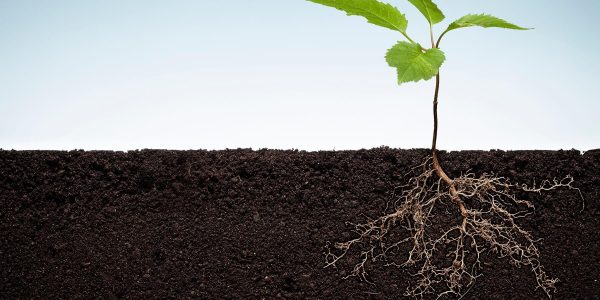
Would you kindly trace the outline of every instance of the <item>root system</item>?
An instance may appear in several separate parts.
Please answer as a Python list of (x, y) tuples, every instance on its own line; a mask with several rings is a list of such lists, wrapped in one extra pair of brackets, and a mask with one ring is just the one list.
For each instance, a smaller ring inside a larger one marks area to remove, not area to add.
[[(530, 268), (537, 281), (538, 288), (551, 298), (557, 279), (547, 274), (540, 259), (540, 252), (535, 243), (539, 240), (518, 224), (518, 220), (535, 212), (533, 201), (517, 196), (521, 194), (540, 193), (558, 188), (578, 189), (572, 186), (573, 179), (570, 175), (560, 180), (547, 180), (538, 185), (532, 186), (513, 184), (509, 179), (491, 174), (483, 174), (477, 178), (472, 172), (453, 179), (450, 187), (438, 176), (432, 158), (428, 158), (423, 164), (415, 168), (408, 174), (408, 184), (400, 188), (400, 192), (383, 215), (352, 226), (356, 236), (349, 240), (326, 245), (325, 257), (326, 267), (337, 267), (341, 261), (352, 266), (352, 270), (346, 277), (357, 277), (370, 283), (366, 265), (379, 262), (386, 266), (416, 270), (413, 274), (415, 281), (407, 289), (405, 295), (417, 298), (434, 295), (440, 298), (450, 295), (460, 297), (465, 295), (481, 274), (483, 257), (487, 254), (495, 254), (512, 266)], [(436, 214), (457, 214), (456, 224), (436, 224)]]

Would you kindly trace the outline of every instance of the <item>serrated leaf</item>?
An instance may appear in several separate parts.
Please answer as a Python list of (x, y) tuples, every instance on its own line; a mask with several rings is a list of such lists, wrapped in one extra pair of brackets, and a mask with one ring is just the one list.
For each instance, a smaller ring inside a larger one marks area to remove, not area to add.
[(455, 29), (468, 27), (477, 26), (486, 28), (493, 27), (518, 30), (527, 30), (532, 28), (525, 28), (515, 25), (504, 20), (490, 15), (484, 14), (469, 14), (451, 23), (446, 31), (447, 32)]
[(414, 6), (423, 14), (430, 24), (436, 24), (444, 20), (445, 16), (435, 3), (431, 0), (407, 0)]
[(353, 15), (365, 17), (368, 22), (379, 26), (398, 31), (406, 35), (406, 31), (408, 22), (404, 14), (403, 14), (395, 7), (389, 4), (380, 2), (376, 0), (308, 0), (308, 1), (335, 8), (345, 12), (349, 15)]
[(398, 78), (398, 83), (415, 82), (422, 80), (428, 80), (435, 76), (438, 73), (441, 66), (445, 60), (445, 55), (441, 50), (434, 48), (423, 51), (423, 49), (420, 45), (406, 42), (398, 42), (395, 46), (389, 49), (386, 55), (386, 60), (391, 67), (397, 68)]

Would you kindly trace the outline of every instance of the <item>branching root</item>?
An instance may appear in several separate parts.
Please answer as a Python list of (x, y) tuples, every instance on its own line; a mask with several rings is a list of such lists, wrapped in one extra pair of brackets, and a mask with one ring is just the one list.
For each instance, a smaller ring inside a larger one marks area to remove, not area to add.
[[(516, 193), (539, 193), (560, 188), (578, 189), (572, 186), (573, 179), (570, 175), (560, 180), (544, 181), (539, 185), (532, 186), (512, 184), (508, 179), (487, 174), (477, 177), (471, 172), (454, 179), (454, 186), (466, 208), (466, 217), (459, 212), (446, 185), (436, 177), (430, 158), (409, 173), (411, 178), (406, 186), (401, 187), (401, 192), (389, 206), (384, 215), (376, 219), (368, 219), (365, 223), (351, 224), (356, 237), (347, 241), (325, 245), (325, 267), (336, 267), (343, 262), (353, 267), (345, 278), (356, 277), (369, 282), (367, 268), (369, 263), (381, 262), (385, 265), (415, 270), (413, 283), (407, 289), (405, 295), (416, 298), (454, 296), (463, 297), (473, 285), (482, 270), (482, 255), (486, 252), (495, 254), (517, 267), (526, 266), (534, 273), (538, 286), (549, 298), (554, 291), (557, 280), (546, 273), (540, 260), (540, 253), (536, 245), (537, 240), (532, 234), (518, 225), (516, 221), (532, 213), (536, 209), (531, 201), (519, 199)], [(435, 215), (441, 213), (457, 216), (455, 224), (444, 227), (436, 222)]]

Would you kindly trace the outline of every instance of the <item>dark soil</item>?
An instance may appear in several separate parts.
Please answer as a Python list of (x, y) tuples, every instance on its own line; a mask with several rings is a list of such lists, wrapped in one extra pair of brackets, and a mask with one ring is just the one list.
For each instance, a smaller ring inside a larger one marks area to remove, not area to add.
[[(353, 236), (346, 222), (364, 221), (366, 216), (377, 217), (384, 209), (395, 187), (405, 183), (403, 176), (409, 168), (420, 164), (429, 151), (380, 149), (355, 151), (313, 152), (265, 150), (92, 152), (0, 151), (0, 299), (125, 298), (139, 299), (154, 298), (251, 299), (263, 298), (322, 299), (398, 299), (413, 279), (407, 271), (375, 264), (371, 266), (370, 277), (377, 285), (370, 285), (355, 278), (341, 279), (347, 270), (324, 268), (323, 248), (327, 241), (340, 241)], [(522, 195), (537, 204), (536, 212), (519, 223), (538, 237), (541, 259), (550, 275), (560, 278), (556, 299), (600, 299), (600, 150), (583, 153), (576, 151), (471, 151), (442, 153), (441, 158), (449, 174), (457, 175), (470, 169), (475, 173), (492, 172), (523, 184), (572, 174), (586, 199), (585, 207), (576, 191), (565, 189), (542, 194)], [(489, 254), (485, 259), (483, 274), (466, 297), (474, 299), (545, 299), (545, 294), (536, 285), (533, 273), (525, 267), (519, 269)], [(455, 221), (454, 216), (439, 215), (439, 223)]]

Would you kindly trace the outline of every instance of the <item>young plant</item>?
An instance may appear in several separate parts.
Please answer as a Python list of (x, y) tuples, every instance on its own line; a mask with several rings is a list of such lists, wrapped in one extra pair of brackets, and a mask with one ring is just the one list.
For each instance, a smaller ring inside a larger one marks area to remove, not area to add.
[[(455, 185), (445, 173), (439, 162), (436, 149), (437, 133), (438, 126), (437, 109), (440, 84), (440, 69), (445, 60), (445, 55), (440, 46), (443, 37), (452, 30), (476, 26), (488, 28), (493, 27), (518, 30), (526, 30), (530, 28), (524, 28), (510, 23), (490, 15), (482, 14), (469, 14), (451, 23), (439, 36), (436, 42), (433, 30), (433, 26), (444, 20), (445, 16), (435, 3), (431, 0), (407, 0), (420, 11), (429, 23), (429, 36), (432, 48), (426, 48), (411, 39), (407, 33), (408, 21), (405, 16), (396, 8), (391, 5), (374, 0), (307, 0), (312, 2), (335, 8), (345, 12), (349, 15), (355, 15), (365, 17), (369, 23), (384, 27), (399, 32), (408, 41), (401, 41), (388, 50), (385, 57), (388, 65), (397, 69), (398, 84), (421, 81), (436, 78), (436, 84), (433, 104), (434, 120), (434, 127), (432, 143), (432, 152), (434, 168), (438, 176), (453, 190)], [(457, 194), (453, 193), (455, 201), (459, 206), (463, 206)]]
[[(574, 181), (569, 175), (562, 180), (545, 181), (539, 186), (531, 187), (509, 183), (508, 179), (487, 174), (476, 177), (470, 173), (454, 178), (449, 177), (442, 167), (437, 152), (438, 114), (437, 110), (440, 85), (440, 69), (445, 60), (445, 54), (440, 48), (443, 38), (453, 30), (475, 26), (487, 28), (493, 27), (517, 30), (528, 30), (488, 14), (468, 14), (451, 23), (436, 39), (432, 28), (446, 17), (432, 0), (407, 0), (420, 11), (429, 24), (429, 49), (414, 41), (407, 33), (408, 22), (404, 14), (391, 5), (374, 0), (307, 0), (343, 11), (350, 15), (362, 16), (370, 23), (399, 32), (404, 39), (388, 50), (385, 58), (390, 67), (397, 68), (397, 79), (399, 84), (429, 80), (435, 77), (436, 82), (433, 100), (433, 131), (431, 155), (418, 169), (423, 170), (413, 177), (395, 202), (391, 212), (362, 224), (354, 224), (354, 231), (359, 235), (352, 240), (326, 245), (326, 267), (335, 266), (343, 259), (352, 260), (351, 253), (360, 252), (348, 277), (355, 276), (369, 282), (365, 268), (368, 262), (387, 261), (386, 265), (406, 268), (417, 267), (416, 282), (407, 289), (406, 296), (420, 297), (435, 293), (438, 297), (448, 295), (462, 297), (475, 281), (482, 266), (480, 259), (485, 252), (496, 253), (515, 266), (529, 266), (534, 273), (539, 287), (550, 297), (557, 281), (546, 274), (540, 261), (536, 240), (529, 232), (517, 225), (516, 220), (530, 214), (534, 207), (532, 202), (516, 198), (516, 191), (537, 193), (561, 187), (576, 189), (570, 185)], [(432, 218), (439, 209), (436, 204), (452, 203), (461, 220), (457, 225), (431, 234)], [(409, 234), (404, 238), (399, 238), (396, 232), (399, 227)], [(451, 250), (443, 256), (441, 252), (450, 246)], [(451, 257), (449, 262), (439, 257)], [(407, 256), (398, 261), (397, 256)]]

